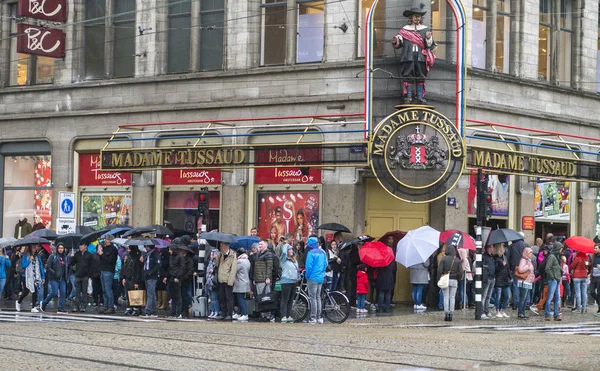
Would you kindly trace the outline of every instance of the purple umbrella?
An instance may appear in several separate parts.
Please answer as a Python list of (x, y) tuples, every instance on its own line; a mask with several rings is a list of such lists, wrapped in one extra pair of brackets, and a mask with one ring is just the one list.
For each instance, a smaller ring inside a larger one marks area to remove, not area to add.
[(171, 243), (163, 239), (152, 238), (151, 241), (155, 243), (155, 247), (160, 249), (161, 248), (165, 248), (169, 246), (170, 244)]

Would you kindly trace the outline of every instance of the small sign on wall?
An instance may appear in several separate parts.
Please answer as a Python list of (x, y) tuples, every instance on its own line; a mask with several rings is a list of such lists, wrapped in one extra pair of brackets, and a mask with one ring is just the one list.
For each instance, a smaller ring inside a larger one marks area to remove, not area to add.
[(534, 230), (535, 224), (535, 220), (533, 216), (523, 216), (522, 219), (522, 230)]

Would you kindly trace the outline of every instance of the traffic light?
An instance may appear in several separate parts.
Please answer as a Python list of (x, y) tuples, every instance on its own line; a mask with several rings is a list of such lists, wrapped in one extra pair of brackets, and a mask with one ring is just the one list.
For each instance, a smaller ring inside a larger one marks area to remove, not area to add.
[(205, 191), (201, 191), (198, 195), (198, 216), (206, 216), (208, 212), (209, 208), (209, 192)]
[(487, 192), (487, 188), (485, 193), (484, 191), (484, 197), (483, 195), (484, 203), (484, 216), (487, 220), (488, 219), (492, 217), (492, 194)]
[(480, 175), (477, 179), (477, 217), (479, 225), (485, 225), (485, 221), (492, 217), (492, 194), (488, 192), (489, 175)]

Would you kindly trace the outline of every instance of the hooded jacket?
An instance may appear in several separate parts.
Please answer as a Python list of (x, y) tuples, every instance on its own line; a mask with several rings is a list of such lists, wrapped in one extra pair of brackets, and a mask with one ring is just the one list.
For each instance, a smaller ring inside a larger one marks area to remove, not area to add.
[(79, 251), (77, 251), (70, 261), (70, 265), (75, 267), (75, 274), (74, 272), (76, 278), (83, 278), (90, 277), (91, 267), (93, 263), (93, 255), (86, 250), (83, 254)]
[(102, 255), (99, 255), (100, 265), (100, 269), (103, 273), (105, 271), (115, 273), (115, 268), (118, 252), (117, 248), (112, 244), (111, 244), (107, 246), (102, 246)]
[(368, 294), (369, 290), (369, 283), (368, 274), (362, 270), (358, 270), (357, 273), (357, 294)]
[(251, 265), (247, 254), (242, 254), (237, 257), (236, 268), (236, 274), (235, 281), (233, 287), (233, 293), (245, 293), (251, 291), (250, 272), (250, 267)]
[(410, 284), (429, 284), (429, 272), (428, 268), (430, 264), (429, 260), (425, 261), (427, 262), (417, 264), (409, 267), (410, 271)]
[(127, 281), (128, 285), (133, 284), (139, 284), (143, 282), (143, 263), (139, 260), (142, 255), (140, 251), (132, 251), (125, 256), (122, 268), (122, 274), (123, 278)]
[[(159, 274), (161, 270), (161, 255), (158, 249), (154, 248), (147, 251), (144, 255), (144, 261), (143, 265), (144, 269), (143, 271), (145, 280), (155, 280), (159, 278)], [(116, 256), (116, 248), (115, 250), (115, 258)]]
[(394, 286), (394, 266), (396, 265), (396, 261), (394, 259), (391, 263), (384, 267), (378, 268), (379, 273), (378, 274), (376, 282), (376, 287), (377, 291), (389, 291), (393, 290)]
[(531, 252), (533, 252), (531, 248), (525, 247), (523, 251), (520, 262), (517, 269), (519, 273), (528, 273), (527, 277), (524, 281), (528, 283), (533, 283), (535, 279), (534, 266), (531, 260), (529, 259), (528, 254)]
[(55, 253), (50, 256), (46, 264), (46, 276), (49, 281), (59, 281), (64, 278), (67, 283), (69, 281), (68, 262), (68, 258), (65, 254), (61, 254)]
[(450, 271), (450, 279), (460, 281), (463, 277), (463, 269), (460, 260), (457, 256), (456, 246), (448, 245), (445, 251), (445, 256), (440, 260), (438, 268), (437, 277), (437, 281), (441, 278), (442, 274), (446, 274)]
[(591, 270), (591, 266), (589, 258), (583, 253), (578, 252), (573, 259), (572, 263), (570, 264), (570, 268), (573, 272), (572, 274), (572, 278), (579, 279), (587, 278)]
[(288, 244), (284, 246), (285, 251), (282, 251), (281, 260), (282, 275), (280, 281), (283, 284), (296, 283), (299, 277), (298, 274), (298, 263), (293, 261), (289, 258), (287, 254), (289, 250), (293, 250), (293, 247)]
[(509, 246), (507, 250), (508, 254), (506, 254), (508, 261), (510, 264), (511, 272), (514, 272), (515, 267), (519, 266), (523, 253), (524, 249), (530, 246), (522, 240), (518, 241), (514, 242)]
[(167, 272), (170, 279), (174, 279), (177, 278), (180, 282), (183, 280), (185, 272), (184, 271), (184, 258), (179, 254), (178, 249), (174, 249), (173, 253), (169, 259), (169, 264)]
[(492, 255), (488, 254), (487, 250), (482, 254), (483, 268), (484, 266), (483, 271), (487, 270), (487, 277), (483, 277), (484, 280), (491, 280), (495, 279), (495, 261)]
[(559, 260), (560, 248), (558, 245), (554, 245), (548, 254), (545, 260), (545, 267), (544, 271), (546, 280), (550, 281), (551, 280), (555, 280), (560, 281), (562, 278), (562, 271), (560, 267)]
[(265, 249), (265, 250), (258, 253), (256, 261), (254, 265), (253, 280), (257, 283), (264, 283), (267, 279), (271, 279), (273, 274), (273, 260), (275, 256), (269, 249)]
[(11, 260), (6, 256), (0, 256), (0, 279), (7, 278), (7, 268), (10, 268), (12, 265)]
[(494, 257), (496, 269), (496, 273), (495, 288), (505, 288), (511, 285), (512, 272), (510, 263), (505, 255), (500, 256), (496, 256)]
[(217, 278), (218, 283), (225, 283), (229, 286), (233, 286), (235, 282), (237, 266), (237, 256), (235, 252), (231, 248), (227, 255), (221, 253), (216, 260), (215, 265), (218, 267)]
[(325, 251), (319, 249), (318, 244), (318, 240), (314, 237), (310, 237), (307, 241), (307, 249), (308, 251), (306, 256), (305, 271), (305, 275), (306, 279), (317, 283), (321, 283), (324, 281), (325, 273), (327, 266), (327, 257)]

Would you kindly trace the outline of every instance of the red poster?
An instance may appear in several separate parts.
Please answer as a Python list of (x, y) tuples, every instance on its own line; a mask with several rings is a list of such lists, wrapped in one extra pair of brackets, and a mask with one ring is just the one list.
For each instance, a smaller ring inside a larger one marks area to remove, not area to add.
[(221, 172), (212, 170), (190, 169), (182, 169), (178, 170), (162, 170), (162, 181), (163, 185), (188, 185), (192, 184), (205, 185), (214, 185), (221, 184)]
[(22, 17), (26, 17), (57, 22), (66, 22), (67, 18), (67, 11), (66, 0), (18, 0), (17, 16)]
[(265, 165), (276, 166), (267, 168), (255, 167), (255, 184), (320, 184), (322, 179), (320, 168), (310, 168), (310, 165), (321, 164), (322, 160), (321, 150), (316, 148), (282, 149), (260, 150), (255, 150), (255, 166)]
[(79, 154), (79, 186), (130, 186), (132, 182), (132, 177), (130, 173), (110, 172), (100, 170), (100, 154)]
[[(52, 204), (52, 190), (34, 190), (34, 220), (42, 222), (46, 228), (50, 228), (52, 217), (51, 202)], [(35, 179), (35, 187), (47, 186), (51, 186), (51, 158), (44, 156), (37, 159), (35, 163), (34, 173)]]
[(56, 29), (50, 29), (22, 23), (17, 24), (17, 53), (31, 54), (56, 58), (64, 58), (65, 54), (65, 34), (63, 31)]
[(317, 233), (317, 227), (319, 224), (319, 191), (266, 191), (257, 193), (258, 213), (258, 224), (259, 236), (270, 240), (276, 242), (288, 232), (293, 234), (295, 239), (303, 239), (305, 242), (309, 235)]

